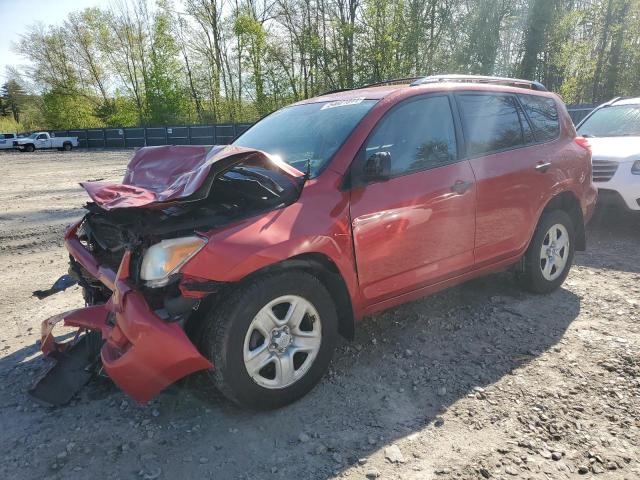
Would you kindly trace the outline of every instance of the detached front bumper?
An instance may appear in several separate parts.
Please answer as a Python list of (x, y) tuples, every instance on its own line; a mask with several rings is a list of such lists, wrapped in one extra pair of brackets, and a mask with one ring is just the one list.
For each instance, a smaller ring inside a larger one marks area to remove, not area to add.
[(101, 266), (76, 237), (79, 221), (65, 232), (65, 243), (69, 252), (79, 264), (114, 293), (107, 303), (74, 310), (45, 320), (42, 324), (42, 350), (45, 355), (57, 351), (64, 351), (66, 344), (57, 344), (52, 333), (54, 326), (61, 321), (66, 325), (101, 332), (104, 342), (100, 354), (105, 373), (125, 392), (139, 402), (148, 401), (169, 385), (195, 371), (212, 368), (211, 363), (198, 352), (179, 324), (164, 321), (149, 307), (143, 295), (128, 282), (131, 253), (126, 251), (117, 273), (107, 267)]

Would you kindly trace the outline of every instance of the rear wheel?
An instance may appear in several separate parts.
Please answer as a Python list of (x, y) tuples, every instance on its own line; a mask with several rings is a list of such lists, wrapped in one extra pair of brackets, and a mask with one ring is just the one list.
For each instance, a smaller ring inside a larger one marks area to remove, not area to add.
[(532, 240), (524, 258), (524, 271), (521, 276), (523, 286), (530, 291), (536, 293), (549, 293), (559, 288), (567, 277), (573, 261), (575, 240), (574, 227), (570, 217), (565, 211), (557, 210), (543, 214), (534, 233)]
[(71, 151), (72, 149), (72, 145), (69, 143), (65, 143), (63, 146), (63, 150), (66, 151)]
[(203, 333), (201, 348), (215, 366), (208, 374), (216, 387), (229, 399), (242, 406), (254, 409), (269, 409), (281, 407), (295, 401), (310, 391), (318, 382), (327, 369), (332, 358), (337, 337), (337, 315), (331, 296), (322, 283), (313, 275), (300, 271), (289, 271), (261, 277), (234, 292), (229, 298), (216, 308)]

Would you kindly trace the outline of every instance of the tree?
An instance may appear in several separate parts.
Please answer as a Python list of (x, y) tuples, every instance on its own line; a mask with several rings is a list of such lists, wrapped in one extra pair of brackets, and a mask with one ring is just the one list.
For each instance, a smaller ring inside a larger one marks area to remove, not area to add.
[(523, 48), (524, 52), (518, 70), (518, 76), (522, 78), (531, 79), (536, 78), (538, 66), (538, 57), (545, 50), (547, 39), (548, 31), (554, 22), (554, 17), (556, 0), (532, 0), (527, 17), (527, 21)]
[(10, 114), (16, 123), (20, 123), (20, 115), (25, 102), (26, 94), (23, 87), (16, 80), (12, 79), (3, 84), (0, 97), (2, 108), (1, 106), (3, 116)]
[[(78, 125), (165, 124), (196, 121), (210, 123), (252, 121), (288, 103), (335, 89), (351, 88), (376, 81), (436, 73), (466, 73), (508, 75), (540, 80), (549, 88), (562, 94), (566, 102), (597, 102), (617, 95), (640, 94), (640, 0), (116, 0), (107, 8), (95, 8), (73, 13), (62, 24), (30, 26), (16, 48), (30, 63), (21, 78), (29, 108), (20, 110), (20, 121), (39, 122), (45, 117), (60, 124), (72, 121), (86, 122)], [(9, 112), (6, 99), (0, 102), (0, 114)], [(78, 108), (78, 115), (60, 111), (64, 108)]]
[(182, 78), (181, 67), (178, 59), (179, 49), (176, 42), (172, 16), (166, 0), (159, 0), (150, 33), (149, 65), (145, 78), (145, 89), (149, 123), (165, 125), (179, 122), (184, 116), (187, 101), (185, 91), (180, 82)]

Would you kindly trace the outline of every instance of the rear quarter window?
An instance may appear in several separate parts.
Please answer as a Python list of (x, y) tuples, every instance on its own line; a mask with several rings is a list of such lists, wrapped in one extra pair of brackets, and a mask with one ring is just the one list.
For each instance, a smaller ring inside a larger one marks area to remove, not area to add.
[(518, 96), (523, 107), (534, 129), (534, 135), (537, 142), (546, 142), (554, 140), (559, 136), (560, 129), (558, 113), (555, 101), (550, 98), (524, 94)]
[(478, 94), (457, 94), (456, 98), (459, 105), (468, 156), (476, 156), (521, 147), (525, 145), (520, 115), (516, 100), (512, 95)]

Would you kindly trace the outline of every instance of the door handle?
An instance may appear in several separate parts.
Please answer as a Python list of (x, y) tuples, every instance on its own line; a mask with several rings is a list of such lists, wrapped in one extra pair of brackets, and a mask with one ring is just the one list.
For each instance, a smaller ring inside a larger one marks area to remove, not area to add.
[(462, 181), (463, 180), (458, 180), (451, 186), (451, 190), (456, 193), (461, 194), (465, 193), (473, 184), (472, 182)]
[(538, 163), (535, 167), (536, 170), (542, 173), (546, 172), (551, 166), (551, 162), (546, 162), (542, 163)]

